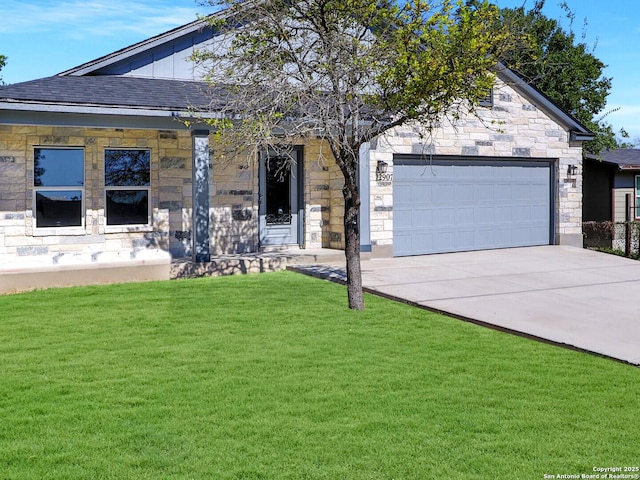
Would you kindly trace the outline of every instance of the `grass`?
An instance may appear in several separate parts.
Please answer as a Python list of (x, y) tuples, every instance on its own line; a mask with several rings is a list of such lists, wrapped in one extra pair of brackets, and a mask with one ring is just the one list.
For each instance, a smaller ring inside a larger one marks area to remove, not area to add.
[(609, 247), (598, 247), (594, 249), (594, 250), (605, 253), (611, 254), (636, 260), (640, 260), (640, 253), (633, 253), (631, 252), (629, 256), (626, 255), (624, 250), (611, 248)]
[(347, 311), (344, 287), (287, 272), (273, 274), (52, 290), (0, 297), (0, 479), (424, 479), (544, 478), (544, 474), (592, 474), (595, 467), (639, 465), (640, 368), (494, 331), (368, 295), (366, 312)]

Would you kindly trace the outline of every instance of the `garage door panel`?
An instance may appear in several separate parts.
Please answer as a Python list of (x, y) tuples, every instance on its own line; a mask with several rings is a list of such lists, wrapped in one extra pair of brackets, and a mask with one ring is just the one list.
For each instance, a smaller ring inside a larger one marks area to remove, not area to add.
[(418, 249), (427, 249), (431, 250), (434, 249), (433, 242), (433, 236), (431, 233), (423, 232), (416, 234), (407, 233), (405, 234), (399, 234), (397, 239), (394, 235), (394, 249), (397, 249), (400, 253), (397, 255), (412, 255), (412, 252)]
[(495, 216), (495, 211), (493, 207), (489, 206), (478, 206), (473, 209), (474, 213), (474, 223), (477, 225), (494, 225), (496, 221)]
[(455, 232), (455, 244), (459, 250), (465, 250), (469, 248), (474, 245), (475, 239), (475, 232), (471, 229), (463, 230)]
[(512, 222), (518, 217), (514, 218), (514, 209), (504, 206), (499, 206), (494, 209), (494, 218), (496, 222), (503, 223)]
[(540, 205), (536, 206), (530, 206), (530, 221), (536, 223), (541, 223), (545, 222), (548, 218), (548, 207), (545, 205)]
[(398, 224), (397, 225), (399, 231), (406, 230), (411, 230), (411, 225), (415, 223), (412, 217), (413, 213), (409, 210), (405, 210), (401, 211), (399, 210), (394, 212), (394, 225)]
[(412, 191), (413, 189), (410, 183), (395, 183), (394, 181), (393, 192), (394, 199), (398, 199), (402, 203), (409, 202), (413, 200), (412, 195)]
[(467, 203), (474, 201), (474, 187), (473, 183), (468, 183), (464, 182), (466, 183), (456, 185), (454, 186), (455, 190), (454, 194), (456, 199), (460, 202)]
[(411, 187), (411, 198), (414, 202), (419, 203), (429, 203), (433, 201), (433, 185), (427, 185), (420, 187), (414, 186)]
[(551, 162), (501, 162), (495, 159), (476, 159), (458, 164), (453, 160), (450, 165), (441, 160), (437, 165), (429, 166), (398, 162), (394, 166), (394, 254), (398, 256), (520, 246), (548, 244), (550, 239), (551, 211)]
[[(446, 248), (447, 245), (451, 245), (455, 244), (455, 233), (449, 230), (439, 231), (433, 235), (434, 242), (433, 243), (433, 247), (435, 251), (439, 251), (443, 248)], [(418, 247), (422, 247), (422, 245), (418, 245)]]
[(440, 225), (442, 226), (455, 225), (456, 209), (452, 207), (441, 207), (433, 210), (433, 222), (432, 226)]
[[(460, 181), (473, 179), (477, 174), (471, 169), (462, 167), (454, 166), (452, 169), (453, 174), (450, 176), (452, 179), (456, 179)], [(445, 167), (441, 167), (442, 169), (447, 168)]]
[(476, 230), (475, 242), (481, 250), (483, 248), (488, 248), (487, 246), (496, 244), (496, 230), (492, 229), (481, 228)]
[(549, 187), (548, 183), (543, 185), (531, 185), (529, 188), (529, 197), (533, 202), (535, 199), (544, 198), (544, 196), (549, 194)]
[(487, 201), (492, 201), (494, 197), (494, 190), (492, 184), (478, 184), (474, 186), (473, 192), (474, 194), (474, 201), (478, 202)]
[(495, 186), (494, 199), (500, 201), (507, 201), (511, 202), (512, 200), (517, 199), (516, 193), (512, 185), (506, 185), (500, 184)]
[(473, 225), (474, 221), (474, 211), (469, 208), (460, 208), (455, 211), (455, 225)]
[(446, 180), (444, 179), (439, 179), (437, 180), (433, 180), (434, 183), (432, 193), (433, 191), (433, 200), (438, 203), (447, 204), (455, 202), (455, 184), (453, 179)]
[(412, 225), (420, 225), (425, 227), (433, 225), (433, 212), (432, 208), (422, 208), (412, 211)]

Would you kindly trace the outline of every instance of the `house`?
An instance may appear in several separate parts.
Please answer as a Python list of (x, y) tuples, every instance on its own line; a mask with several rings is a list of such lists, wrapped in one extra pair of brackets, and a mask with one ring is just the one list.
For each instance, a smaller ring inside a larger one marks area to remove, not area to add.
[[(603, 151), (599, 155), (587, 154), (584, 161), (583, 184), (583, 220), (585, 224), (585, 233), (590, 245), (613, 247), (625, 251), (624, 247), (626, 232), (619, 224), (630, 221), (640, 220), (640, 149), (618, 149)], [(604, 233), (597, 224), (603, 222), (613, 222), (612, 231)]]
[[(183, 123), (192, 107), (215, 105), (215, 93), (199, 80), (199, 73), (189, 59), (194, 50), (208, 47), (216, 36), (203, 21), (198, 20), (53, 76), (0, 87), (0, 273), (9, 289), (20, 272), (31, 271), (31, 279), (63, 274), (67, 283), (76, 275), (90, 278), (131, 279), (169, 278), (170, 263), (184, 259), (208, 263), (213, 256), (256, 252), (262, 249), (296, 246), (302, 249), (343, 248), (341, 174), (334, 162), (325, 160), (328, 149), (316, 138), (301, 138), (295, 149), (296, 165), (283, 173), (282, 159), (268, 153), (229, 164), (218, 155), (214, 137), (204, 123)], [(511, 71), (504, 69), (480, 114), (445, 124), (426, 138), (408, 126), (390, 132), (361, 148), (360, 181), (363, 204), (360, 218), (361, 250), (375, 256), (398, 256), (550, 244), (582, 245), (582, 142), (593, 137), (586, 128)]]
[(583, 183), (584, 194), (583, 209), (583, 221), (610, 221), (618, 223), (640, 218), (640, 212), (636, 211), (639, 204), (640, 192), (640, 149), (618, 149), (602, 151), (599, 155), (587, 154), (584, 162)]

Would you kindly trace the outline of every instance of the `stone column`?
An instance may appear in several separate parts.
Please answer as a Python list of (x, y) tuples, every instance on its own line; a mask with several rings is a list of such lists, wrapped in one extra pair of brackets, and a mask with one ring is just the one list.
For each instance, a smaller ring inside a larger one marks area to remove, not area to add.
[(194, 234), (193, 239), (194, 244), (193, 253), (195, 262), (206, 262), (210, 261), (210, 238), (209, 191), (210, 163), (209, 130), (196, 130), (192, 132), (193, 142), (193, 161), (192, 176), (193, 196), (193, 230)]

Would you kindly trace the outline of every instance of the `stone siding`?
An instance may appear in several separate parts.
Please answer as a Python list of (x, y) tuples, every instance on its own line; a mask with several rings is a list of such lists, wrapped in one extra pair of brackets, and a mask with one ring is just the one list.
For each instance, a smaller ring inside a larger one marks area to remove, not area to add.
[(330, 186), (331, 170), (335, 168), (335, 163), (327, 146), (318, 140), (308, 139), (305, 144), (303, 151), (304, 157), (304, 181), (305, 187), (304, 191), (305, 215), (304, 244), (306, 248), (319, 248), (328, 247), (330, 242), (330, 233), (332, 218), (332, 211)]
[[(174, 259), (192, 256), (193, 233), (192, 134), (183, 127), (167, 130), (14, 125), (0, 125), (0, 264), (60, 265), (97, 262), (105, 258), (136, 259), (151, 251), (169, 252)], [(551, 159), (555, 172), (555, 232), (558, 243), (581, 245), (582, 181), (582, 145), (569, 143), (569, 133), (508, 85), (499, 84), (494, 91), (492, 108), (479, 108), (478, 115), (443, 124), (432, 132), (423, 132), (411, 126), (395, 129), (370, 144), (370, 197), (362, 200), (363, 208), (369, 208), (371, 243), (374, 249), (390, 253), (393, 242), (393, 154), (435, 155)], [(212, 255), (255, 252), (259, 247), (259, 169), (255, 158), (230, 161), (222, 155), (211, 136), (210, 141), (210, 227)], [(34, 151), (35, 147), (79, 147), (85, 151), (84, 225), (73, 228), (35, 228), (34, 210)], [(344, 248), (342, 176), (326, 143), (314, 138), (305, 138), (296, 143), (303, 145), (304, 227), (301, 242), (305, 248)], [(145, 148), (151, 151), (151, 178), (150, 195), (152, 224), (148, 226), (106, 226), (105, 215), (104, 148)], [(378, 160), (388, 164), (388, 171), (381, 176), (375, 171)], [(576, 175), (568, 175), (569, 164), (579, 167)]]
[[(160, 183), (160, 159), (170, 155), (175, 156), (179, 154), (190, 163), (190, 151), (176, 135), (169, 139), (163, 138), (163, 132), (147, 130), (65, 127), (25, 126), (1, 126), (0, 131), (0, 155), (13, 158), (12, 162), (0, 163), (0, 211), (2, 230), (0, 241), (0, 254), (27, 261), (40, 257), (36, 263), (72, 264), (90, 261), (96, 262), (108, 256), (120, 259), (135, 258), (142, 250), (169, 250), (169, 234), (171, 227), (168, 209), (161, 208), (160, 204), (172, 198), (167, 198), (166, 183)], [(84, 213), (82, 226), (70, 228), (35, 228), (34, 207), (34, 149), (38, 147), (57, 147), (82, 148), (84, 152)], [(104, 152), (105, 148), (145, 148), (151, 151), (151, 183), (152, 225), (147, 227), (106, 226), (105, 217)], [(183, 198), (176, 198), (181, 204)]]
[[(98, 262), (106, 258), (125, 260), (140, 257), (144, 251), (168, 251), (173, 258), (186, 258), (192, 256), (193, 234), (192, 135), (187, 129), (165, 130), (27, 126), (0, 125), (0, 257), (4, 264), (30, 262), (36, 265), (59, 265)], [(259, 191), (258, 165), (254, 158), (228, 160), (210, 137), (210, 250), (212, 255), (256, 252), (259, 247), (258, 231)], [(64, 228), (35, 228), (34, 210), (34, 150), (38, 147), (76, 147), (84, 149), (85, 173), (84, 198), (84, 223), (82, 227)], [(304, 145), (304, 235), (301, 240), (305, 248), (342, 247), (342, 233), (341, 175), (326, 145), (315, 139), (303, 139), (299, 143)], [(152, 210), (152, 226), (106, 226), (105, 214), (104, 153), (105, 148), (147, 148), (151, 154), (151, 175), (150, 198)]]
[[(169, 251), (174, 259), (192, 255), (192, 136), (188, 130), (158, 130), (0, 125), (0, 256), (4, 265), (13, 264), (55, 265), (98, 262), (103, 259), (127, 260), (139, 257), (146, 251)], [(212, 156), (210, 200), (212, 254), (254, 251), (257, 247), (257, 176), (254, 165), (225, 165), (215, 162)], [(65, 228), (35, 228), (34, 210), (34, 151), (35, 147), (76, 147), (84, 149), (85, 176), (84, 191), (84, 223), (81, 227)], [(105, 148), (147, 148), (151, 155), (151, 182), (150, 195), (152, 224), (148, 226), (106, 226), (105, 214), (104, 153)]]
[[(582, 246), (582, 145), (569, 142), (569, 132), (560, 127), (553, 119), (530, 103), (512, 87), (499, 82), (494, 89), (492, 108), (478, 108), (478, 116), (469, 115), (456, 121), (444, 122), (432, 132), (426, 132), (417, 127), (407, 126), (396, 129), (371, 144), (370, 173), (371, 189), (370, 194), (371, 240), (374, 247), (390, 247), (393, 243), (393, 154), (410, 154), (425, 155), (425, 163), (430, 155), (438, 155), (516, 158), (544, 158), (552, 161), (556, 180), (555, 232), (557, 243)], [(389, 165), (386, 175), (376, 176), (377, 161), (383, 161)], [(568, 165), (575, 165), (579, 168), (577, 174), (568, 176)]]

